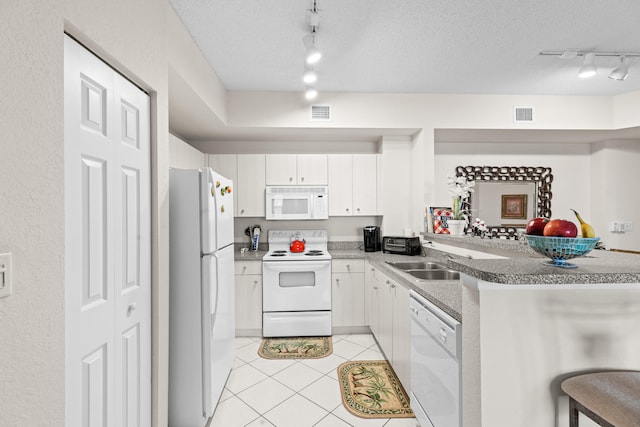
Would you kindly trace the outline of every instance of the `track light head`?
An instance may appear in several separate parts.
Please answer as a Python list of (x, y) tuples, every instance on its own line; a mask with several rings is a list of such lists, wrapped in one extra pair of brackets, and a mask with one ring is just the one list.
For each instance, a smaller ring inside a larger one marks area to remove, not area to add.
[(584, 55), (584, 64), (580, 69), (578, 73), (579, 77), (584, 78), (588, 78), (594, 76), (597, 72), (597, 68), (595, 65), (595, 55), (592, 51)]
[(305, 90), (305, 99), (308, 100), (312, 100), (316, 98), (318, 94), (318, 91), (312, 86), (307, 86)]
[(321, 59), (322, 55), (321, 51), (315, 46), (315, 38), (311, 34), (304, 36), (303, 41), (306, 49), (305, 58), (305, 62), (310, 65), (317, 63)]
[(305, 71), (303, 75), (303, 82), (307, 84), (309, 84), (313, 83), (317, 81), (317, 75), (312, 67), (311, 67), (307, 65)]
[(608, 77), (613, 80), (624, 81), (628, 77), (629, 69), (629, 64), (626, 57), (623, 54), (620, 58), (620, 65), (613, 70), (611, 72)]

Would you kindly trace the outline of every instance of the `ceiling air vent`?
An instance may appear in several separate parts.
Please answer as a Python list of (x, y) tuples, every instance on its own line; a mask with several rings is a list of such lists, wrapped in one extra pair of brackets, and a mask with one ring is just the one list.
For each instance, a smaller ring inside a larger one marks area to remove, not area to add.
[(331, 107), (328, 105), (311, 105), (310, 118), (311, 121), (331, 121)]
[(533, 107), (514, 107), (514, 123), (534, 123), (533, 114)]

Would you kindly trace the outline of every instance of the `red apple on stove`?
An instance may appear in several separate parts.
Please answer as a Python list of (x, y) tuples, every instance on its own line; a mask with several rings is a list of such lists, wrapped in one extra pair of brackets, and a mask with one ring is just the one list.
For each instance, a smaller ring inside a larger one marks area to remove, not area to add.
[(525, 233), (531, 235), (536, 235), (543, 236), (543, 231), (546, 225), (549, 221), (549, 218), (540, 217), (536, 217), (528, 222), (526, 228)]
[(571, 221), (566, 220), (562, 219), (553, 219), (548, 222), (545, 226), (543, 231), (543, 235), (549, 237), (563, 237), (574, 238), (577, 236), (578, 232), (577, 226)]

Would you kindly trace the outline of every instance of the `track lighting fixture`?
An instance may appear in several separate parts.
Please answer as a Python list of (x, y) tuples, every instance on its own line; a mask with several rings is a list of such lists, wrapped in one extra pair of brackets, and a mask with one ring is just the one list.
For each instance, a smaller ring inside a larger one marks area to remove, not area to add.
[(307, 35), (303, 38), (303, 43), (306, 49), (305, 58), (306, 63), (311, 65), (317, 63), (321, 59), (322, 55), (321, 51), (315, 46), (315, 34), (311, 34)]
[(317, 7), (317, 0), (312, 0), (312, 5), (311, 9), (307, 11), (307, 20), (310, 27), (310, 33), (303, 37), (303, 43), (305, 47), (305, 70), (302, 79), (306, 86), (304, 96), (308, 101), (317, 97), (318, 93), (314, 86), (310, 86), (317, 81), (317, 75), (314, 69), (313, 65), (317, 63), (322, 57), (322, 52), (316, 47), (316, 38), (318, 27), (320, 22), (320, 18)]
[(622, 55), (620, 58), (620, 65), (616, 68), (609, 74), (608, 78), (615, 80), (623, 81), (627, 78), (629, 71), (629, 65), (626, 56)]
[(305, 99), (310, 100), (314, 99), (317, 97), (318, 93), (316, 89), (312, 86), (307, 86), (305, 90)]
[(579, 69), (578, 74), (580, 78), (588, 78), (594, 76), (597, 72), (597, 68), (595, 65), (595, 55), (592, 51), (584, 55), (584, 62), (583, 66)]
[(612, 70), (608, 77), (613, 80), (623, 81), (627, 78), (632, 59), (640, 57), (640, 53), (636, 52), (615, 52), (593, 51), (583, 51), (576, 49), (567, 49), (562, 51), (543, 51), (538, 54), (542, 56), (556, 56), (562, 59), (570, 60), (580, 56), (584, 57), (583, 63), (578, 72), (579, 77), (586, 78), (594, 76), (597, 72), (598, 68), (596, 67), (595, 60), (596, 57), (619, 57), (620, 63), (616, 68)]
[(305, 73), (303, 75), (303, 81), (304, 83), (309, 84), (313, 83), (317, 81), (317, 75), (314, 70), (311, 66), (307, 65)]

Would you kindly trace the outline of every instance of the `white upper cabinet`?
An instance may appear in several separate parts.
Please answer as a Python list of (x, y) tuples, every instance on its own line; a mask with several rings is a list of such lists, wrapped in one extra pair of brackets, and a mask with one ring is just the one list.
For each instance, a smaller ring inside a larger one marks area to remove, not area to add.
[(321, 154), (266, 154), (266, 185), (327, 185), (327, 155)]
[(377, 207), (377, 154), (336, 154), (328, 156), (329, 210), (329, 216), (373, 216), (378, 214)]
[(237, 167), (238, 173), (236, 186), (238, 190), (236, 194), (237, 202), (236, 217), (265, 217), (265, 154), (245, 154), (237, 156)]
[(329, 196), (329, 216), (349, 216), (353, 214), (353, 155), (347, 154), (334, 154), (328, 156), (328, 174)]
[(353, 215), (377, 215), (377, 154), (358, 154), (353, 156)]

